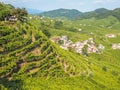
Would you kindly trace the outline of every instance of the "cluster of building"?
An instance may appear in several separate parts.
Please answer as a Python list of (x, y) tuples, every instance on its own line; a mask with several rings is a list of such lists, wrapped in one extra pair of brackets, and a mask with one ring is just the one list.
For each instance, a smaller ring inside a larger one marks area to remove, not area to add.
[(114, 44), (112, 45), (112, 49), (120, 49), (120, 43), (118, 44)]
[(78, 24), (81, 26), (93, 26), (90, 24)]
[(98, 45), (98, 48), (96, 45), (93, 38), (89, 38), (89, 39), (82, 42), (77, 42), (73, 44), (72, 43), (72, 48), (78, 53), (82, 54), (83, 52), (83, 47), (84, 49), (86, 45), (87, 47), (87, 51), (86, 49), (87, 53), (99, 53), (105, 49), (105, 48), (106, 47), (101, 44)]
[(93, 38), (89, 38), (89, 39), (82, 42), (79, 42), (73, 43), (71, 40), (70, 41), (66, 35), (64, 36), (50, 39), (52, 40), (50, 41), (54, 41), (52, 42), (60, 44), (60, 47), (66, 50), (72, 49), (76, 51), (78, 53), (82, 54), (83, 52), (83, 47), (84, 49), (86, 45), (87, 47), (86, 52), (89, 53), (102, 53), (100, 52), (104, 51), (105, 47), (106, 46), (104, 46), (101, 44), (100, 43), (97, 47), (96, 45)]

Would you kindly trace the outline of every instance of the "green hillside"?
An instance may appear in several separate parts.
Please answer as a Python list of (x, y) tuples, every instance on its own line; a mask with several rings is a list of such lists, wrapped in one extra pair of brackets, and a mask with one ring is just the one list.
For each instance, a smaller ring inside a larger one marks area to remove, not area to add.
[(81, 12), (77, 10), (73, 9), (58, 9), (54, 10), (41, 13), (41, 14), (39, 15), (53, 18), (57, 18), (61, 19), (59, 18), (64, 19), (72, 20), (83, 19), (90, 19), (91, 18), (102, 19), (106, 18), (110, 16), (113, 16), (119, 20), (120, 20), (120, 16), (119, 18), (120, 14), (120, 8), (117, 8), (113, 10), (109, 10), (104, 8), (100, 8), (93, 11), (87, 12)]
[(40, 15), (48, 17), (55, 18), (68, 19), (73, 20), (77, 18), (79, 16), (81, 15), (79, 14), (83, 14), (79, 11), (74, 9), (58, 9), (54, 10), (46, 12), (41, 13)]
[[(48, 40), (46, 36), (41, 32), (37, 30), (33, 27), (27, 24), (18, 25), (20, 24), (14, 26), (18, 28), (19, 29), (12, 28), (6, 25), (7, 26), (1, 26), (0, 28), (1, 28), (0, 32), (1, 32), (0, 42), (1, 46), (0, 52), (1, 60), (1, 67), (2, 69), (0, 73), (0, 77), (3, 78), (14, 78), (20, 75), (31, 75), (47, 77), (48, 76), (60, 77), (65, 76), (69, 76), (70, 74), (71, 73), (75, 73), (74, 69), (72, 72), (70, 71), (74, 68), (72, 68), (72, 66), (73, 65), (69, 66), (68, 70), (64, 71), (64, 64), (68, 64), (68, 66), (70, 62), (72, 64), (74, 65), (73, 61), (68, 58), (73, 57), (71, 54), (64, 51), (56, 47), (52, 42)], [(68, 55), (67, 56), (67, 57), (64, 56)], [(64, 53), (66, 54), (63, 54)]]
[[(20, 16), (23, 20), (19, 19), (16, 21), (4, 21), (4, 17), (2, 17), (2, 21), (0, 21), (0, 90), (102, 90), (100, 89), (107, 90), (120, 90), (120, 50), (118, 49), (114, 50), (111, 45), (120, 43), (120, 29), (119, 22), (118, 18), (114, 17), (115, 16), (110, 16), (106, 18), (98, 19), (94, 18), (79, 20), (72, 20), (74, 21), (65, 20), (53, 19), (45, 17), (34, 16), (21, 14), (19, 16), (20, 10), (19, 14), (17, 11), (18, 19)], [(105, 45), (105, 50), (99, 54), (99, 52), (93, 53), (87, 53), (87, 55), (83, 53), (81, 54), (77, 53), (75, 50), (71, 49), (65, 50), (60, 47), (60, 44), (54, 43), (50, 39), (57, 37), (61, 37), (65, 34), (73, 43), (78, 42), (82, 42), (89, 39), (89, 38), (93, 38), (96, 46), (100, 44)], [(117, 36), (113, 38), (106, 37), (107, 34), (112, 34)], [(7, 7), (9, 5), (1, 4)], [(15, 9), (13, 7), (10, 11)], [(102, 12), (99, 9), (98, 12)]]
[(104, 8), (99, 8), (101, 9), (96, 9), (95, 11), (87, 12), (84, 13), (79, 16), (78, 19), (89, 19), (93, 17), (99, 19), (108, 18), (106, 17), (112, 16), (116, 17), (119, 21), (120, 19), (119, 15), (120, 17), (120, 8), (117, 8), (113, 10), (108, 10)]

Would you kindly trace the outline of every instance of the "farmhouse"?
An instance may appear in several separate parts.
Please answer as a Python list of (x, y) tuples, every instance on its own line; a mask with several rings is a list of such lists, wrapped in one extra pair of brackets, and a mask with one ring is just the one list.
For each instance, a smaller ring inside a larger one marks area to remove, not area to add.
[(7, 16), (9, 17), (5, 17), (5, 22), (8, 21), (12, 23), (13, 23), (17, 22), (18, 18), (15, 16)]
[(83, 30), (81, 28), (77, 30), (79, 31), (79, 32)]
[(120, 43), (118, 44), (114, 44), (112, 45), (112, 49), (120, 49)]
[(82, 54), (82, 50), (85, 44), (80, 42), (76, 42), (76, 43), (72, 45), (73, 49), (78, 53)]
[(101, 44), (99, 44), (98, 49), (103, 51), (105, 48), (106, 47)]
[(117, 36), (114, 34), (106, 34), (105, 36), (108, 38), (115, 38)]
[(88, 43), (88, 53), (94, 53), (98, 52), (98, 49), (97, 48), (94, 44), (90, 45)]

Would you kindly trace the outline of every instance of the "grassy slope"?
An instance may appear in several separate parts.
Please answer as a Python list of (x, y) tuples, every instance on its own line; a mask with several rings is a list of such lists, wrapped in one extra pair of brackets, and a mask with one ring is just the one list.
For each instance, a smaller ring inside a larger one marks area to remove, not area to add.
[[(47, 58), (47, 56), (42, 59), (43, 63), (41, 63), (41, 60), (37, 59), (34, 61), (35, 57), (40, 56), (42, 54), (40, 53), (36, 56), (34, 52), (34, 54), (30, 54), (28, 53), (33, 53), (33, 49), (25, 53), (22, 51), (25, 46), (20, 49), (21, 53), (17, 53), (15, 52), (20, 50), (18, 49), (20, 48), (16, 49), (13, 48), (12, 52), (7, 50), (5, 54), (0, 54), (1, 57), (3, 57), (0, 63), (0, 72), (7, 70), (7, 73), (11, 73), (11, 70), (16, 67), (17, 63), (15, 62), (21, 60), (21, 57), (25, 56), (23, 61), (25, 62), (25, 66), (24, 64), (16, 73), (16, 71), (11, 74), (8, 78), (16, 78), (9, 81), (3, 77), (0, 81), (1, 88), (7, 89), (14, 90), (17, 88), (25, 90), (31, 89), (29, 90), (102, 90), (100, 89), (109, 90), (119, 90), (120, 86), (120, 60), (120, 50), (112, 50), (110, 45), (113, 43), (119, 43), (119, 41), (120, 35), (116, 38), (112, 39), (107, 39), (105, 38), (105, 34), (110, 33), (116, 33), (116, 34), (120, 33), (120, 31), (113, 28), (114, 29), (109, 29), (106, 27), (102, 28), (98, 26), (105, 23), (101, 20), (97, 20), (95, 21), (99, 23), (98, 24), (94, 23), (94, 20), (89, 19), (91, 20), (76, 21), (72, 23), (72, 24), (67, 21), (65, 23), (71, 26), (84, 29), (80, 32), (73, 32), (66, 30), (55, 30), (52, 28), (50, 28), (50, 33), (51, 31), (52, 36), (57, 35), (68, 35), (71, 40), (75, 41), (79, 40), (81, 41), (89, 38), (90, 37), (94, 37), (97, 44), (101, 43), (106, 46), (106, 49), (103, 54), (100, 55), (96, 54), (91, 54), (87, 57), (71, 52), (60, 49), (59, 46), (56, 45), (49, 41), (41, 32), (37, 30), (38, 23), (41, 23), (38, 21), (34, 21), (33, 19), (32, 23), (34, 23), (34, 27), (30, 25), (24, 24), (26, 25), (21, 25), (24, 27), (19, 27), (19, 29), (15, 31), (11, 28), (10, 27), (11, 31), (10, 34), (16, 33), (21, 31), (26, 33), (29, 38), (25, 38), (27, 39), (31, 38), (32, 42), (30, 43), (35, 43), (34, 40), (32, 33), (35, 35), (33, 36), (38, 36), (38, 40), (40, 39), (45, 42), (42, 45), (42, 46), (46, 46), (46, 42), (48, 42), (53, 49), (54, 50), (49, 52), (54, 53), (58, 54), (55, 56), (50, 55), (52, 59)], [(6, 45), (10, 45), (13, 47), (11, 44), (14, 42), (14, 38), (9, 40), (12, 43), (6, 42), (9, 44), (4, 44), (3, 46)], [(38, 47), (34, 47), (34, 51), (37, 48), (41, 51), (42, 48), (40, 43), (39, 42)], [(17, 37), (21, 40), (25, 40), (22, 38), (24, 34), (22, 32), (22, 34)], [(32, 74), (28, 71), (32, 69), (36, 69)], [(65, 66), (63, 65), (69, 65), (65, 72)], [(1, 34), (1, 35), (0, 41), (3, 37), (7, 37), (6, 36), (2, 36), (4, 34)], [(49, 68), (45, 66), (49, 66), (54, 68), (52, 69), (47, 69)], [(80, 24), (85, 24), (87, 25), (85, 26), (80, 26)], [(49, 50), (49, 48), (43, 50), (44, 52), (48, 50)], [(9, 61), (7, 66), (6, 67), (7, 61), (8, 61), (11, 60), (9, 64)], [(4, 77), (8, 76), (6, 75), (8, 74), (1, 75)], [(93, 32), (93, 35), (90, 35), (90, 32)], [(1, 51), (2, 53), (4, 49), (2, 47)], [(37, 70), (36, 66), (41, 69)], [(91, 26), (86, 26), (89, 24), (93, 25)], [(9, 29), (3, 28), (4, 30), (8, 30)], [(1, 28), (0, 31), (4, 32)], [(8, 32), (8, 37), (9, 35), (9, 31), (5, 31)], [(9, 67), (11, 68), (9, 69), (5, 69)], [(55, 68), (53, 67), (61, 67), (59, 68)], [(29, 46), (29, 42), (27, 46)], [(17, 44), (15, 45), (19, 45), (21, 44)], [(38, 62), (40, 63), (36, 63), (36, 61)], [(20, 24), (17, 25), (20, 26)], [(10, 47), (9, 48), (6, 49), (10, 49)], [(31, 60), (31, 62), (28, 61)], [(27, 29), (25, 28), (28, 27)]]

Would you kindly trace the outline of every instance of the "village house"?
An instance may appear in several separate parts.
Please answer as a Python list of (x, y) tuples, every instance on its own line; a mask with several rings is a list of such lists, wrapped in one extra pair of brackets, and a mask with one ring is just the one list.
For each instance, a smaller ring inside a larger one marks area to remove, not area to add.
[(88, 43), (88, 53), (94, 53), (98, 52), (98, 49), (97, 48), (94, 44), (90, 45)]
[(60, 47), (66, 50), (68, 50), (71, 46), (72, 43), (74, 43), (70, 40), (68, 38), (65, 34), (64, 36), (51, 38), (51, 41), (55, 43), (60, 44)]
[(60, 40), (63, 41), (63, 45), (66, 45), (68, 42), (68, 37), (65, 35), (61, 37)]
[(114, 44), (112, 45), (112, 49), (120, 49), (120, 43), (118, 44)]
[(105, 36), (108, 38), (115, 38), (117, 36), (114, 34), (106, 34)]
[(105, 46), (104, 46), (101, 44), (98, 45), (99, 54), (103, 53), (104, 49), (105, 51)]
[(63, 44), (60, 46), (64, 49), (66, 49), (70, 48), (70, 47), (73, 42), (71, 40), (67, 39), (69, 38), (65, 35), (61, 37), (60, 40), (61, 41), (63, 41)]
[(79, 32), (83, 30), (81, 28), (77, 30), (79, 31)]
[(72, 45), (73, 49), (78, 53), (82, 54), (82, 50), (85, 44), (80, 42), (76, 42), (76, 43)]
[(33, 17), (29, 17), (30, 21), (32, 18)]
[(10, 21), (8, 22), (13, 23), (17, 22), (18, 18), (14, 15), (15, 16), (9, 16), (5, 17), (5, 22)]
[(86, 42), (90, 44), (95, 44), (94, 39), (92, 38), (88, 38), (90, 39)]
[(98, 47), (98, 49), (103, 51), (105, 48), (106, 47), (101, 44), (99, 44)]

